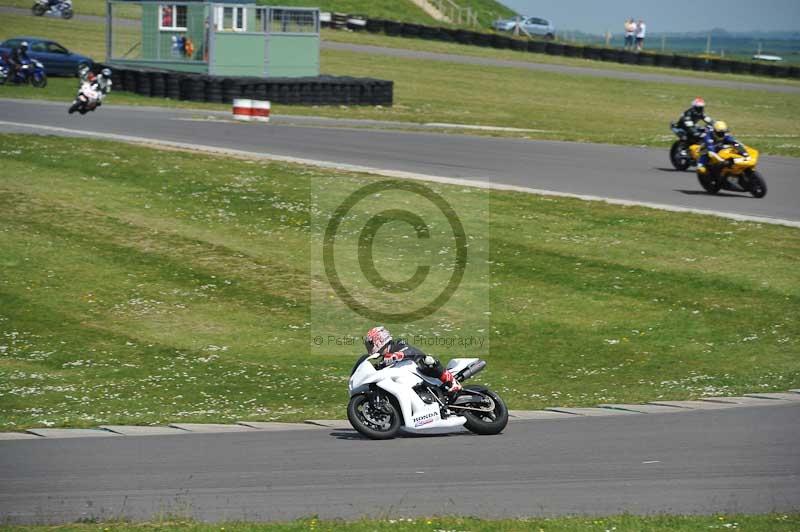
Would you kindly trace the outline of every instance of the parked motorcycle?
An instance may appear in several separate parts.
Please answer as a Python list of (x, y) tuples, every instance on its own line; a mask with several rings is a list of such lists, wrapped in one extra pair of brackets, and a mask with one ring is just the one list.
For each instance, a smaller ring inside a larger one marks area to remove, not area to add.
[(37, 0), (32, 7), (32, 12), (34, 16), (42, 16), (48, 13), (59, 16), (64, 19), (71, 19), (74, 14), (72, 4), (72, 0), (62, 0), (58, 3), (51, 6), (48, 0)]
[(100, 102), (101, 95), (99, 90), (89, 81), (84, 81), (79, 88), (77, 96), (68, 110), (69, 115), (77, 111), (82, 115), (95, 110)]
[[(349, 420), (354, 429), (370, 439), (391, 439), (401, 431), (412, 433), (432, 433), (451, 432), (464, 427), (477, 434), (489, 435), (501, 432), (508, 422), (508, 411), (504, 402), (496, 393), (481, 385), (467, 385), (453, 397), (443, 392), (441, 380), (423, 375), (413, 361), (405, 361), (380, 369), (375, 369), (374, 361), (381, 358), (380, 354), (361, 356), (352, 370), (349, 382), (350, 399), (347, 410)], [(487, 362), (474, 358), (456, 358), (447, 363), (447, 369), (462, 383), (484, 369)]]
[(700, 142), (704, 132), (703, 128), (691, 123), (685, 125), (687, 127), (680, 127), (677, 122), (670, 123), (671, 131), (679, 138), (672, 145), (670, 149), (670, 160), (673, 166), (676, 170), (683, 171), (696, 164), (697, 160), (692, 158), (690, 150), (691, 146)]
[[(749, 192), (753, 197), (762, 198), (767, 194), (767, 186), (762, 176), (756, 169), (759, 153), (756, 149), (742, 145), (742, 152), (747, 153), (746, 157), (733, 146), (725, 146), (717, 152), (720, 160), (715, 162), (711, 159), (705, 174), (698, 174), (698, 179), (702, 187), (711, 194), (716, 194), (722, 189), (739, 192)], [(695, 144), (690, 147), (691, 156), (696, 161), (700, 156), (701, 144)]]
[(0, 85), (4, 84), (8, 81), (18, 84), (26, 83), (30, 82), (34, 87), (41, 88), (47, 86), (47, 79), (44, 67), (38, 60), (32, 59), (24, 64), (12, 75), (12, 68), (10, 64), (4, 61), (0, 62)]

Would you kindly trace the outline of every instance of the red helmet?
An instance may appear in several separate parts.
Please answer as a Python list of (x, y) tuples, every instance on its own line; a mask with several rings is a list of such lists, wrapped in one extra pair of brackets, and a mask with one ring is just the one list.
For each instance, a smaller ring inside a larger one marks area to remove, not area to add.
[(369, 354), (375, 354), (381, 351), (388, 343), (392, 341), (392, 337), (388, 330), (387, 330), (382, 326), (377, 326), (370, 329), (364, 339), (365, 346)]
[(693, 108), (702, 109), (705, 107), (705, 103), (704, 99), (700, 97), (696, 97), (692, 102), (692, 106)]

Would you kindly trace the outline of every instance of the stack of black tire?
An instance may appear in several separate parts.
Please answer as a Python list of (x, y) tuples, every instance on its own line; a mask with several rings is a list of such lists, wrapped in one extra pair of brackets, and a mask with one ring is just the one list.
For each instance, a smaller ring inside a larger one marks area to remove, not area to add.
[(274, 103), (294, 105), (369, 105), (391, 106), (393, 102), (393, 81), (379, 79), (325, 76), (298, 78), (237, 78), (197, 75), (184, 73), (113, 67), (113, 82), (116, 89), (146, 96), (215, 103), (229, 103), (236, 98), (265, 99)]

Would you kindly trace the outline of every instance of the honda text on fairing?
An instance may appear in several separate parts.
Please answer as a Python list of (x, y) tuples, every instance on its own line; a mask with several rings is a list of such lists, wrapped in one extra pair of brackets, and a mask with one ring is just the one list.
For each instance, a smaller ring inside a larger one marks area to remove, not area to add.
[[(454, 394), (447, 394), (442, 389), (442, 381), (422, 374), (414, 361), (405, 360), (377, 370), (373, 363), (381, 359), (380, 353), (362, 355), (354, 366), (349, 381), (350, 398), (347, 410), (349, 422), (361, 434), (372, 439), (391, 439), (401, 431), (412, 433), (433, 433), (454, 431), (464, 427), (475, 433), (487, 435), (501, 433), (508, 421), (508, 410), (502, 399), (488, 388), (478, 385), (469, 385)], [(447, 369), (459, 382), (468, 379), (485, 368), (486, 362), (476, 358), (456, 358), (447, 363)]]
[(32, 7), (32, 12), (34, 16), (42, 16), (46, 14), (52, 14), (60, 17), (66, 19), (72, 18), (74, 13), (72, 4), (72, 0), (60, 0), (55, 2), (51, 2), (48, 0), (37, 0)]

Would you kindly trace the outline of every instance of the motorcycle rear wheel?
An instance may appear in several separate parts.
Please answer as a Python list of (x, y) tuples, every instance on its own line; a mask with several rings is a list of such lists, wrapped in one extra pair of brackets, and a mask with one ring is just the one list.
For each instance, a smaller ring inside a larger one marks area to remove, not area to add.
[(750, 186), (749, 191), (753, 197), (758, 198), (762, 198), (766, 195), (767, 191), (767, 185), (762, 177), (758, 171), (754, 171), (749, 175)]
[(37, 2), (32, 7), (32, 12), (34, 16), (42, 16), (46, 13), (47, 9), (46, 7), (45, 7), (41, 4)]
[(351, 397), (347, 410), (348, 420), (355, 430), (370, 439), (381, 440), (394, 438), (399, 431), (401, 423), (400, 411), (395, 402), (390, 399), (383, 405), (387, 411), (379, 411), (374, 408), (366, 394), (362, 394)]
[(680, 140), (674, 142), (671, 147), (670, 152), (670, 160), (674, 168), (679, 171), (686, 171), (691, 164), (691, 157), (681, 157), (680, 154), (681, 150), (686, 148)]
[[(466, 410), (457, 412), (466, 418), (465, 427), (472, 432), (481, 435), (492, 435), (500, 433), (506, 426), (508, 422), (508, 410), (503, 400), (495, 393), (489, 390), (481, 389), (475, 389), (488, 396), (495, 402), (495, 409), (491, 412), (482, 412)], [(469, 386), (464, 390), (470, 390)]]

